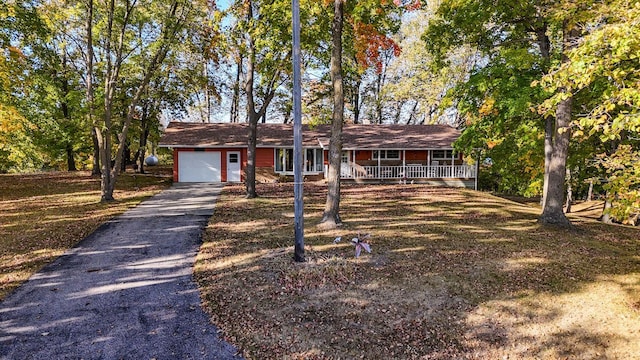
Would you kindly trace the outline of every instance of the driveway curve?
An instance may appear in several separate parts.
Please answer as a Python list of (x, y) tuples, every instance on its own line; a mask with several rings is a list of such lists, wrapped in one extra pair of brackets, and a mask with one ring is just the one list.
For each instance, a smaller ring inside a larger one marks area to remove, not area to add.
[(177, 184), (105, 224), (75, 247), (36, 274), (0, 304), (0, 359), (237, 359), (235, 348), (217, 337), (217, 330), (200, 307), (199, 293), (192, 277), (193, 264), (201, 241), (201, 234), (214, 210), (216, 200), (222, 186), (211, 184)]

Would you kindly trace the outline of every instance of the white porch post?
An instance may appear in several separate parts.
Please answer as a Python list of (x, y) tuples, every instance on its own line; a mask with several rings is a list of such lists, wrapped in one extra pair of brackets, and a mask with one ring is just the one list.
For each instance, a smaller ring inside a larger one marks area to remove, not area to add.
[(351, 173), (353, 178), (355, 179), (356, 177), (356, 150), (351, 150), (352, 156), (352, 162), (350, 166), (350, 173)]
[(377, 177), (380, 178), (381, 176), (381, 168), (380, 170), (381, 164), (381, 151), (382, 150), (378, 149), (377, 153), (378, 155), (377, 160)]
[(406, 150), (403, 149), (402, 153), (403, 163), (403, 178), (405, 179), (407, 178), (406, 159)]
[(356, 150), (352, 150), (351, 152), (353, 156), (352, 157), (352, 165), (355, 166), (356, 164)]
[(451, 167), (451, 178), (457, 177), (455, 175), (455, 164), (454, 151), (452, 148)]
[(431, 150), (427, 150), (427, 170), (426, 168), (427, 172), (426, 177), (429, 178), (431, 178)]

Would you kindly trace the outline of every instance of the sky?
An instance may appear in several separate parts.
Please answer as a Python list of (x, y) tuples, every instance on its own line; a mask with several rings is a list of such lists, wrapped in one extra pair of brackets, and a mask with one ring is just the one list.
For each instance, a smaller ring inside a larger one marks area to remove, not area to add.
[(216, 0), (216, 4), (220, 10), (223, 10), (229, 7), (229, 5), (232, 0)]

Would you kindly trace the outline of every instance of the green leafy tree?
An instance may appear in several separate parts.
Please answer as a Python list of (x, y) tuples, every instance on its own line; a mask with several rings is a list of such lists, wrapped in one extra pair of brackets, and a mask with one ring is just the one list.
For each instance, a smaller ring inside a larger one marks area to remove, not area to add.
[[(602, 144), (611, 144), (611, 146), (600, 146), (595, 149), (608, 176), (612, 177), (605, 186), (607, 193), (607, 200), (614, 208), (606, 211), (612, 214), (629, 214), (629, 202), (616, 200), (626, 198), (622, 184), (627, 184), (630, 196), (634, 193), (633, 181), (634, 171), (620, 171), (620, 165), (608, 164), (602, 157), (612, 156), (611, 163), (622, 159), (633, 161), (633, 147), (640, 131), (640, 86), (640, 54), (640, 26), (637, 21), (640, 16), (640, 4), (629, 1), (610, 1), (612, 2), (595, 3), (590, 9), (588, 18), (584, 19), (581, 28), (583, 33), (579, 42), (566, 54), (567, 60), (555, 66), (542, 82), (546, 89), (554, 94), (539, 107), (540, 112), (549, 113), (565, 100), (564, 93), (569, 93), (578, 103), (580, 110), (575, 113), (571, 123), (574, 137), (581, 142), (594, 137)], [(616, 209), (614, 204), (619, 204), (620, 209)]]
[[(384, 69), (384, 76), (377, 75), (375, 80), (384, 80), (377, 88), (376, 96), (377, 122), (422, 124), (441, 121), (452, 124), (456, 118), (449, 116), (443, 116), (446, 108), (456, 105), (453, 98), (444, 98), (448, 90), (467, 79), (468, 73), (473, 67), (478, 57), (476, 53), (467, 49), (460, 49), (454, 53), (449, 65), (436, 71), (430, 65), (431, 54), (427, 51), (421, 38), (433, 13), (436, 9), (435, 5), (429, 4), (427, 9), (412, 12), (405, 15), (399, 33), (393, 37), (403, 51), (398, 56), (391, 57), (389, 63)], [(366, 73), (376, 73), (371, 69)]]
[[(127, 135), (132, 122), (138, 111), (138, 105), (144, 94), (150, 81), (159, 70), (166, 57), (189, 33), (190, 25), (195, 24), (202, 18), (206, 7), (204, 3), (181, 0), (155, 1), (127, 1), (123, 4), (110, 0), (104, 8), (94, 7), (96, 22), (92, 34), (99, 37), (90, 41), (95, 45), (93, 51), (101, 61), (86, 72), (102, 80), (103, 87), (100, 93), (100, 117), (94, 117), (94, 128), (100, 151), (102, 201), (112, 201), (117, 178), (122, 168), (123, 157), (127, 143)], [(132, 87), (120, 88), (125, 73), (130, 80), (134, 79)], [(122, 112), (116, 109), (118, 94), (128, 95), (119, 97), (127, 102), (120, 105)], [(98, 102), (98, 97), (90, 96), (94, 101)]]
[[(563, 211), (564, 189), (572, 118), (577, 104), (570, 89), (563, 87), (542, 89), (537, 81), (550, 72), (551, 66), (555, 64), (569, 64), (573, 61), (567, 56), (580, 40), (586, 30), (585, 21), (593, 16), (593, 2), (519, 2), (507, 0), (496, 2), (469, 0), (465, 1), (445, 1), (441, 3), (436, 17), (425, 34), (425, 40), (437, 63), (445, 62), (450, 51), (465, 45), (472, 46), (479, 50), (483, 57), (483, 63), (471, 74), (481, 74), (483, 68), (510, 67), (529, 53), (538, 58), (529, 62), (533, 67), (521, 69), (531, 75), (530, 80), (539, 90), (540, 97), (532, 98), (527, 106), (521, 106), (522, 102), (516, 99), (507, 112), (496, 112), (495, 116), (481, 117), (488, 125), (478, 127), (488, 129), (496, 119), (498, 124), (532, 118), (531, 114), (526, 113), (549, 97), (558, 97), (552, 110), (538, 113), (539, 124), (544, 130), (544, 165), (543, 210), (539, 220), (545, 224), (570, 225)], [(475, 105), (499, 101), (506, 105), (506, 99), (493, 96), (495, 91), (506, 94), (497, 87), (508, 85), (505, 78), (487, 80), (488, 87), (484, 93), (476, 92)], [(512, 93), (509, 98), (518, 98), (523, 93), (530, 92), (523, 87)], [(495, 131), (514, 127), (495, 126)], [(512, 136), (506, 133), (496, 133), (497, 137)], [(519, 114), (513, 119), (506, 116), (514, 113)], [(510, 73), (495, 70), (499, 73)]]
[[(237, 29), (235, 35), (241, 36), (245, 41), (236, 41), (237, 44), (244, 43), (244, 47), (240, 49), (242, 54), (241, 58), (246, 60), (246, 66), (244, 86), (244, 92), (246, 96), (246, 112), (249, 125), (248, 158), (245, 172), (246, 194), (247, 198), (257, 198), (255, 158), (257, 131), (257, 125), (260, 119), (265, 119), (267, 110), (276, 93), (277, 89), (285, 80), (289, 72), (289, 58), (291, 50), (291, 43), (289, 30), (291, 19), (290, 7), (280, 2), (266, 2), (251, 0), (241, 0), (234, 3), (230, 8), (230, 12), (235, 18), (234, 29)], [(236, 106), (238, 99), (234, 99)]]
[(28, 115), (31, 107), (28, 100), (31, 93), (30, 88), (33, 82), (30, 75), (32, 63), (28, 53), (26, 53), (23, 44), (46, 34), (46, 27), (33, 4), (8, 0), (1, 0), (0, 5), (0, 150), (0, 172), (9, 172), (24, 171), (42, 167), (41, 154), (33, 139), (33, 135), (37, 129)]
[(610, 215), (616, 220), (625, 224), (637, 225), (640, 214), (640, 151), (634, 150), (631, 145), (620, 145), (616, 151), (611, 156), (599, 155), (599, 163), (606, 173), (608, 181), (603, 185), (607, 193), (612, 206), (606, 209), (606, 215)]

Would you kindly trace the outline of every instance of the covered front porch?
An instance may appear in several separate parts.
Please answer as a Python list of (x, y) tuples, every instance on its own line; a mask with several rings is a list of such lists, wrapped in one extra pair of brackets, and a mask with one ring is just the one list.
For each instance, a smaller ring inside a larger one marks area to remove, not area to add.
[(344, 179), (378, 179), (383, 180), (392, 179), (439, 179), (454, 178), (475, 179), (477, 174), (476, 167), (468, 165), (433, 165), (407, 164), (398, 166), (384, 165), (362, 165), (351, 163), (342, 163), (341, 176)]
[(441, 182), (447, 185), (457, 182), (462, 183), (467, 187), (475, 188), (478, 169), (477, 164), (471, 165), (465, 163), (461, 155), (450, 149), (414, 150), (388, 150), (383, 149), (369, 150), (350, 150), (344, 151), (342, 157), (341, 178), (346, 180), (365, 181), (406, 181), (425, 182), (437, 184)]

